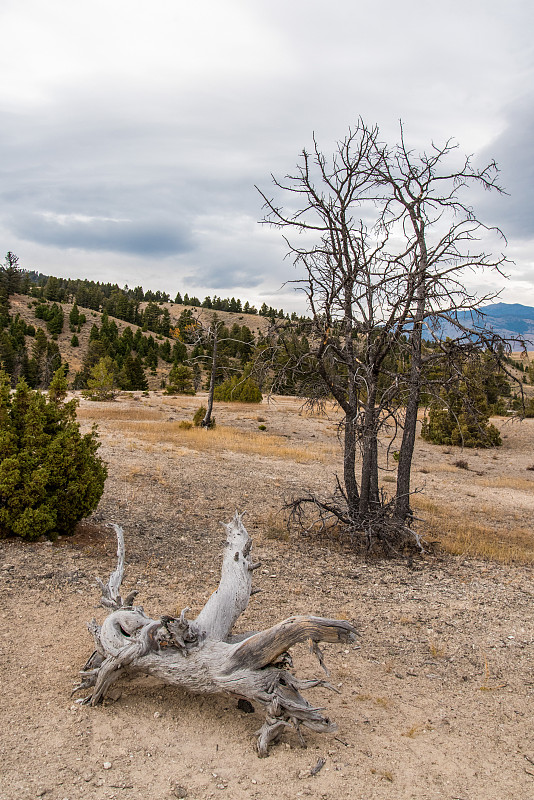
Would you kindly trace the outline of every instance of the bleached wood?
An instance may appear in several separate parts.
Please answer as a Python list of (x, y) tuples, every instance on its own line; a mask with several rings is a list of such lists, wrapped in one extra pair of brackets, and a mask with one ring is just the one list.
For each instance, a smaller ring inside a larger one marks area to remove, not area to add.
[(98, 578), (96, 579), (102, 590), (101, 604), (105, 607), (117, 610), (122, 607), (130, 607), (138, 591), (132, 591), (124, 601), (119, 593), (124, 575), (125, 552), (124, 543), (123, 529), (114, 523), (108, 525), (114, 529), (117, 537), (117, 567), (110, 577), (106, 585)]
[(237, 620), (247, 607), (251, 595), (253, 565), (250, 555), (253, 546), (247, 531), (242, 522), (243, 515), (236, 512), (230, 523), (223, 524), (227, 532), (227, 536), (219, 586), (210, 597), (195, 621), (200, 628), (206, 631), (207, 639), (224, 640), (230, 633)]
[[(233, 626), (248, 604), (252, 589), (251, 575), (255, 566), (251, 558), (251, 541), (238, 512), (226, 527), (227, 539), (219, 585), (195, 620), (187, 620), (185, 608), (179, 617), (163, 616), (158, 620), (150, 619), (140, 607), (122, 606), (109, 615), (100, 628), (94, 620), (89, 626), (97, 648), (81, 672), (82, 680), (75, 691), (93, 686), (92, 694), (79, 702), (95, 705), (101, 701), (112, 684), (125, 672), (148, 674), (196, 693), (227, 693), (260, 705), (266, 710), (265, 722), (258, 732), (257, 749), (260, 756), (267, 756), (269, 746), (287, 726), (294, 727), (302, 741), (301, 725), (318, 732), (332, 731), (337, 728), (320, 710), (307, 702), (300, 692), (315, 686), (332, 687), (322, 679), (298, 680), (286, 667), (292, 662), (287, 651), (297, 642), (310, 641), (315, 650), (319, 641), (334, 642), (351, 640), (356, 633), (352, 623), (306, 615), (291, 617), (264, 631), (245, 635), (231, 636)], [(119, 591), (124, 568), (124, 548), (121, 529), (117, 525), (118, 551), (118, 566), (103, 591), (102, 602), (108, 608), (121, 602)]]

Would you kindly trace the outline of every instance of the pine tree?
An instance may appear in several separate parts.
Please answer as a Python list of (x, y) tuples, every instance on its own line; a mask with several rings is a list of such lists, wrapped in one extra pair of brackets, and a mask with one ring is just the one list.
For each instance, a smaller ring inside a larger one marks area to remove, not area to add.
[(110, 356), (105, 356), (98, 361), (90, 370), (90, 376), (87, 380), (87, 390), (83, 391), (83, 396), (87, 399), (98, 401), (102, 401), (113, 400), (117, 394), (117, 378), (113, 361)]
[(122, 389), (130, 391), (139, 390), (147, 391), (148, 387), (148, 383), (144, 371), (141, 359), (139, 355), (133, 357), (130, 353), (125, 357), (124, 364), (119, 376), (119, 383)]
[(69, 314), (69, 323), (71, 327), (71, 330), (78, 326), (79, 322), (80, 315), (78, 307), (75, 300), (73, 306)]
[(165, 390), (167, 394), (178, 394), (195, 395), (195, 390), (193, 380), (193, 371), (188, 367), (182, 364), (176, 363), (172, 368), (169, 377), (169, 383)]
[(0, 283), (6, 292), (8, 297), (12, 294), (19, 292), (21, 287), (22, 273), (18, 265), (19, 259), (15, 254), (10, 251), (6, 255), (4, 264), (0, 266)]

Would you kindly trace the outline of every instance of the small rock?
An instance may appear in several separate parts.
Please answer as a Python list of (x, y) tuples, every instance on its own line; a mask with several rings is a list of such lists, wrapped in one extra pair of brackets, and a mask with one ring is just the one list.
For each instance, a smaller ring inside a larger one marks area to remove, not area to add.
[(106, 770), (108, 770), (112, 768), (112, 766), (111, 762), (107, 762), (109, 761), (103, 763), (103, 768)]
[(153, 716), (154, 716), (155, 719), (157, 719), (161, 717), (161, 713), (156, 711)]
[(187, 797), (188, 793), (187, 789), (185, 787), (176, 784), (172, 788), (172, 793), (175, 797), (180, 798), (182, 799)]
[(94, 776), (94, 773), (91, 771), (86, 771), (82, 776), (83, 780), (86, 782), (88, 782), (92, 780)]

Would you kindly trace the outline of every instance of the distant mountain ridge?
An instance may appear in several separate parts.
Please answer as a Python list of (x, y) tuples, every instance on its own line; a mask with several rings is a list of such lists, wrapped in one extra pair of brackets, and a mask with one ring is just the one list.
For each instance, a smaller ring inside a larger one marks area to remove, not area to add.
[[(526, 306), (518, 303), (510, 304), (500, 302), (479, 308), (480, 313), (472, 312), (462, 312), (458, 314), (459, 321), (471, 326), (482, 327), (492, 331), (506, 338), (522, 336), (528, 344), (534, 345), (534, 307)], [(443, 337), (458, 335), (451, 325), (443, 324), (440, 332)]]

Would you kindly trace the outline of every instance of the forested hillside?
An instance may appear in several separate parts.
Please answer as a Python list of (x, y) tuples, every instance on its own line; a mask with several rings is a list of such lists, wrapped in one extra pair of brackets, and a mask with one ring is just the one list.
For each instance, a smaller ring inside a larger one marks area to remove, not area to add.
[(63, 364), (67, 371), (70, 386), (84, 389), (91, 370), (101, 358), (110, 357), (118, 376), (118, 387), (125, 390), (158, 389), (166, 382), (174, 363), (182, 363), (192, 356), (198, 366), (195, 371), (198, 388), (203, 384), (210, 354), (194, 343), (194, 320), (208, 324), (215, 312), (223, 325), (220, 337), (234, 340), (221, 345), (219, 362), (221, 374), (234, 374), (234, 368), (245, 362), (259, 339), (269, 327), (269, 319), (255, 315), (193, 308), (167, 301), (143, 301), (136, 305), (135, 314), (141, 324), (132, 323), (103, 311), (94, 310), (75, 302), (39, 301), (27, 295), (15, 294), (9, 297), (9, 312), (4, 314), (4, 323), (0, 338), (0, 359), (14, 382), (22, 375), (31, 386), (46, 388), (57, 368)]
[[(315, 339), (310, 320), (263, 305), (258, 311), (246, 301), (234, 298), (207, 297), (203, 300), (178, 293), (173, 302), (167, 293), (82, 280), (61, 279), (19, 269), (17, 257), (9, 252), (0, 275), (0, 362), (14, 385), (21, 376), (32, 388), (47, 388), (56, 370), (63, 364), (71, 388), (86, 390), (91, 382), (104, 380), (117, 391), (166, 389), (170, 393), (191, 393), (208, 388), (213, 358), (213, 329), (217, 329), (217, 355), (215, 379), (219, 400), (234, 397), (236, 384), (243, 379), (253, 379), (260, 390), (320, 399), (326, 387), (318, 384), (316, 360), (310, 343)], [(491, 375), (482, 388), (488, 413), (505, 413), (510, 409), (519, 409), (516, 386), (512, 392), (501, 374), (497, 393)], [(388, 357), (389, 378), (379, 390), (390, 390), (410, 367), (406, 358), (392, 350)], [(508, 360), (508, 365), (527, 387), (534, 382), (534, 368), (525, 354)], [(424, 395), (424, 404), (437, 404), (438, 411), (448, 401), (443, 392), (433, 401), (433, 388)], [(430, 375), (436, 385), (443, 386), (444, 374)], [(445, 382), (460, 384), (449, 371)], [(251, 376), (252, 361), (256, 369)]]

